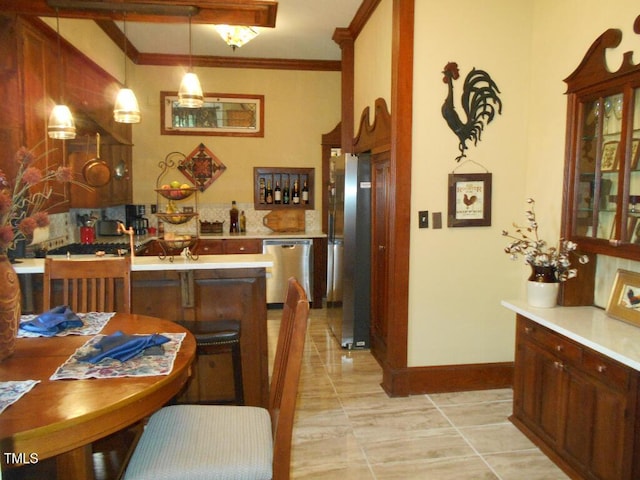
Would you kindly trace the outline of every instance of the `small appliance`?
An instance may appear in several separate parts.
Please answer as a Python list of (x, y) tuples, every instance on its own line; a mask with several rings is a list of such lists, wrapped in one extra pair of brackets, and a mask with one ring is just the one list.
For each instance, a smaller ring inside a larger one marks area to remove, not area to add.
[(144, 235), (148, 233), (149, 223), (148, 219), (145, 216), (146, 210), (145, 205), (125, 205), (125, 224), (127, 229), (132, 228), (135, 235)]

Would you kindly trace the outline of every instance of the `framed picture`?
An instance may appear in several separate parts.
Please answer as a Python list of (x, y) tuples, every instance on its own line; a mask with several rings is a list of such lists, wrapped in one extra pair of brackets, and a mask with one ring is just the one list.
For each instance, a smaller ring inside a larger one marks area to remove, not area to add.
[(601, 161), (601, 171), (612, 171), (617, 169), (617, 151), (619, 143), (618, 141), (612, 141), (604, 144), (603, 147)]
[(161, 93), (161, 135), (194, 135), (264, 137), (264, 95), (250, 95), (205, 93), (203, 106), (199, 108), (187, 108), (179, 106), (177, 92), (165, 92)]
[(638, 162), (640, 151), (638, 147), (640, 144), (640, 139), (634, 139), (636, 138), (632, 139), (631, 150), (631, 167), (630, 165), (631, 170), (637, 170), (638, 168)]
[(640, 273), (633, 272), (628, 270), (618, 269), (616, 274), (614, 283), (606, 309), (606, 313), (611, 317), (631, 323), (635, 325), (640, 325)]
[(448, 227), (491, 226), (491, 200), (492, 178), (491, 173), (475, 174), (455, 174), (451, 173), (448, 178)]

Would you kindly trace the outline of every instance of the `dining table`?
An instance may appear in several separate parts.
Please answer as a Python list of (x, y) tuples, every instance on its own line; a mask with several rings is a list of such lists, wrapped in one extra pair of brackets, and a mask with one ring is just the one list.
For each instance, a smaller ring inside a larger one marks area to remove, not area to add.
[(0, 441), (2, 469), (55, 457), (58, 478), (82, 480), (94, 478), (92, 459), (92, 443), (141, 421), (162, 407), (181, 391), (190, 376), (192, 363), (195, 357), (196, 345), (193, 335), (180, 325), (165, 319), (137, 314), (117, 313), (108, 320), (99, 335), (109, 335), (119, 331), (128, 334), (183, 334), (171, 367), (165, 374), (144, 376), (118, 376), (98, 378), (50, 379), (91, 337), (83, 335), (25, 338), (17, 338), (15, 352), (0, 363), (0, 382), (36, 380), (34, 387), (0, 413)]

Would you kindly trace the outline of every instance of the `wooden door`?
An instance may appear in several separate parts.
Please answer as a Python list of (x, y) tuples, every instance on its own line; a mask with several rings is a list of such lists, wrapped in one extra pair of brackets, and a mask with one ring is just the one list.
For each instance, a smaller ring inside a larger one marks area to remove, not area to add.
[(391, 179), (389, 150), (372, 156), (372, 207), (371, 283), (371, 351), (379, 362), (384, 363), (386, 359), (388, 334), (388, 249), (389, 235), (390, 183)]

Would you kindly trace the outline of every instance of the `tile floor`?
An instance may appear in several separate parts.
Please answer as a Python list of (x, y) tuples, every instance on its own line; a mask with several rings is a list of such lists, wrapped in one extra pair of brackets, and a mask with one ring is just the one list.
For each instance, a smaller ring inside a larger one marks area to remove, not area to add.
[[(405, 398), (389, 398), (380, 387), (381, 369), (368, 351), (344, 351), (328, 330), (324, 310), (312, 310), (299, 395), (292, 454), (292, 479), (338, 479), (361, 480), (369, 479), (506, 480), (559, 480), (569, 478), (543, 454), (508, 421), (512, 406), (512, 393), (510, 389), (413, 396)], [(277, 334), (279, 310), (269, 310), (269, 341), (272, 354)]]

